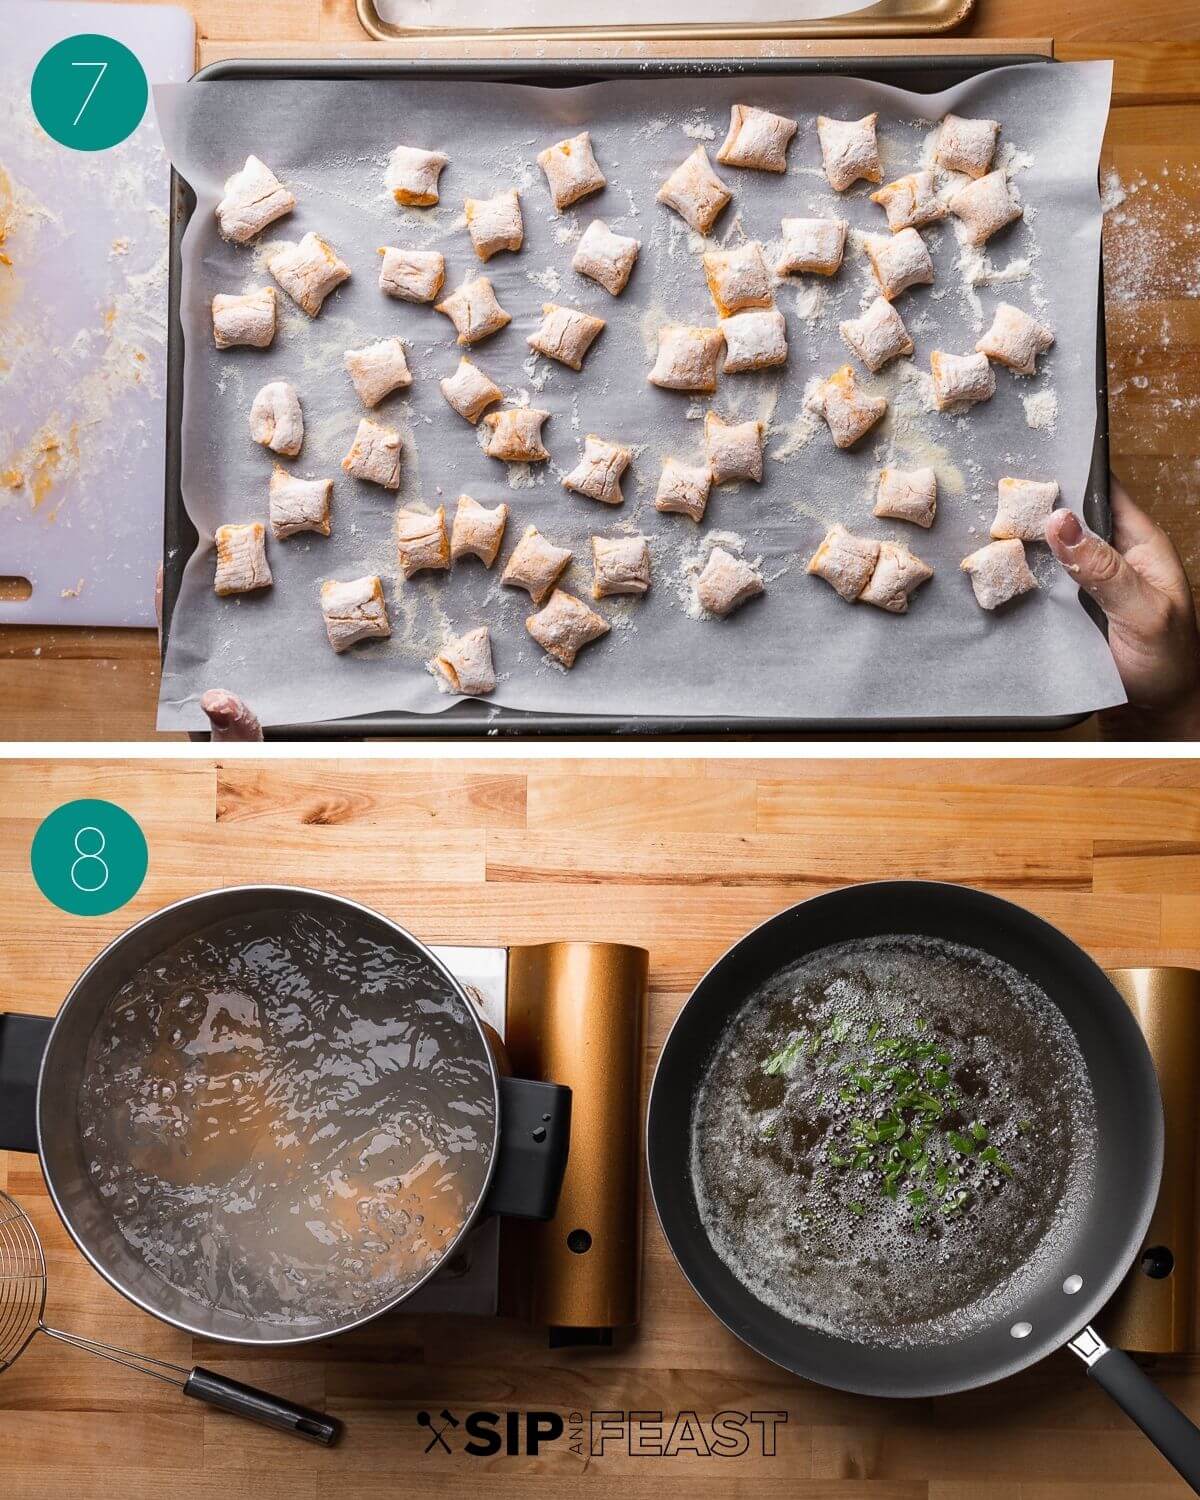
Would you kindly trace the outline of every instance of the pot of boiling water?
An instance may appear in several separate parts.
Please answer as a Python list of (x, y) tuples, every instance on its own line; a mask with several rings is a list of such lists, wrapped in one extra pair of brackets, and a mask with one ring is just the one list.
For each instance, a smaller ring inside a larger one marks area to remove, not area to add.
[(137, 923), (108, 946), (80, 976), (51, 1025), (31, 1017), (0, 1016), (0, 1147), (37, 1149), (53, 1202), (73, 1240), (104, 1278), (139, 1307), (194, 1335), (252, 1345), (282, 1345), (330, 1337), (397, 1307), (435, 1273), (484, 1214), (550, 1219), (567, 1159), (570, 1090), (508, 1076), (502, 1048), (455, 977), (413, 936), (383, 916), (346, 899), (301, 888), (254, 886), (211, 891), (176, 903)]

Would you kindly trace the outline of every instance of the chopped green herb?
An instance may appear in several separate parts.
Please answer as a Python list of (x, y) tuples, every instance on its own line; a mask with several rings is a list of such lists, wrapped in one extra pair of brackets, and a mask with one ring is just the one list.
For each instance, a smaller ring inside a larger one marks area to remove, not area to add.
[[(789, 1067), (803, 1045), (811, 1052), (824, 1043), (847, 1044), (840, 1056), (830, 1055), (824, 1069), (840, 1077), (836, 1097), (854, 1108), (853, 1116), (827, 1145), (828, 1162), (835, 1170), (856, 1172), (887, 1199), (896, 1200), (902, 1191), (917, 1228), (934, 1209), (947, 1219), (963, 1213), (975, 1199), (971, 1184), (980, 1180), (981, 1165), (1011, 1178), (1014, 1170), (990, 1141), (989, 1127), (975, 1118), (962, 1130), (948, 1122), (963, 1119), (967, 1111), (955, 1085), (951, 1052), (928, 1033), (927, 1021), (914, 1023), (915, 1034), (890, 1033), (881, 1019), (856, 1024), (838, 1015), (813, 1037), (794, 1040), (764, 1066), (769, 1073)], [(867, 1211), (861, 1199), (849, 1205), (857, 1215)], [(1022, 1134), (1033, 1128), (1025, 1119), (1016, 1126)], [(829, 1098), (822, 1095), (821, 1108), (829, 1108)]]
[(806, 1041), (806, 1034), (802, 1032), (793, 1038), (780, 1050), (767, 1059), (763, 1066), (763, 1072), (772, 1076), (789, 1070), (802, 1054)]

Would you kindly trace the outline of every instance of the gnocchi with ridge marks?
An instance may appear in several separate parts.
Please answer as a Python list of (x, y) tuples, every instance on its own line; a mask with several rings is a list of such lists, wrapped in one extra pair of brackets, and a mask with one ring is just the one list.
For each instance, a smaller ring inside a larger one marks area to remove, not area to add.
[(751, 105), (735, 104), (731, 106), (730, 122), (725, 140), (717, 153), (717, 161), (726, 165), (782, 174), (787, 170), (787, 149), (799, 126), (796, 120)]
[(632, 450), (626, 446), (603, 439), (595, 435), (588, 435), (585, 439), (584, 450), (578, 463), (561, 481), (565, 488), (605, 504), (615, 506), (623, 503), (621, 480), (632, 459)]
[(391, 631), (381, 581), (378, 575), (368, 575), (357, 579), (345, 581), (330, 580), (323, 583), (320, 592), (320, 604), (329, 644), (340, 655), (363, 640), (390, 637)]
[(401, 571), (407, 580), (422, 570), (447, 570), (450, 564), (450, 547), (445, 524), (445, 507), (441, 505), (431, 514), (402, 507), (397, 509), (395, 517), (395, 530), (398, 560)]

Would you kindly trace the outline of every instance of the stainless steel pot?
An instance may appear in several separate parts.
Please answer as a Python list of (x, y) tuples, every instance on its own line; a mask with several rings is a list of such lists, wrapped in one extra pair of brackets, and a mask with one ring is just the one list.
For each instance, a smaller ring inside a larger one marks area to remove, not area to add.
[[(72, 1238), (97, 1271), (119, 1292), (143, 1310), (193, 1335), (255, 1346), (291, 1345), (337, 1335), (394, 1309), (435, 1273), (482, 1215), (495, 1214), (531, 1219), (552, 1218), (566, 1161), (570, 1124), (570, 1090), (558, 1085), (509, 1077), (498, 1039), (485, 1027), (462, 986), (429, 949), (397, 924), (354, 901), (312, 890), (283, 886), (245, 886), (212, 891), (184, 899), (138, 922), (106, 947), (76, 981), (53, 1022), (34, 1017), (0, 1014), (0, 1148), (37, 1150), (53, 1203)], [(393, 1300), (333, 1325), (255, 1323), (220, 1309), (210, 1309), (166, 1283), (132, 1252), (92, 1185), (77, 1123), (77, 1100), (92, 1032), (112, 996), (145, 964), (182, 940), (221, 921), (278, 909), (350, 916), (372, 928), (400, 954), (429, 968), (430, 984), (462, 1001), (464, 1045), (484, 1059), (493, 1094), (495, 1129), (484, 1188), (459, 1232), (421, 1281)]]

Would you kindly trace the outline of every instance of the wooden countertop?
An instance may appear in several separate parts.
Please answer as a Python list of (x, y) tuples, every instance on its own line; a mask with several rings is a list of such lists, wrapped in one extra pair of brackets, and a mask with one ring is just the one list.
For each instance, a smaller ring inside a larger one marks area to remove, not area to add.
[[(1134, 7), (1118, 0), (979, 0), (962, 36), (972, 39), (1052, 37), (1061, 58), (1115, 57), (1117, 65), (1114, 105), (1105, 144), (1102, 167), (1139, 188), (1121, 207), (1123, 222), (1112, 215), (1106, 229), (1108, 351), (1113, 463), (1136, 497), (1175, 538), (1200, 589), (1200, 272), (1195, 249), (1200, 200), (1200, 9), (1193, 0), (1148, 0)], [(0, 628), (0, 693), (8, 735), (17, 740), (152, 739), (158, 686), (157, 651), (152, 632)], [(365, 42), (350, 0), (191, 0), (204, 59), (236, 51), (240, 45), (286, 42), (300, 49)], [(1094, 724), (1070, 732), (1070, 737), (1092, 737)]]
[[(1200, 764), (1188, 761), (522, 761), (276, 761), (0, 762), (0, 994), (6, 1007), (50, 1015), (98, 949), (139, 916), (201, 888), (261, 879), (317, 885), (376, 906), (429, 942), (498, 943), (570, 938), (631, 941), (652, 953), (646, 1077), (671, 1021), (704, 969), (750, 927), (796, 900), (845, 881), (914, 874), (986, 885), (1053, 920), (1105, 965), (1200, 964)], [(952, 1398), (909, 1403), (855, 1398), (791, 1379), (741, 1346), (703, 1309), (680, 1276), (647, 1210), (643, 1323), (631, 1344), (607, 1352), (549, 1352), (539, 1330), (498, 1320), (388, 1318), (338, 1342), (265, 1358), (191, 1341), (126, 1304), (84, 1263), (54, 1216), (35, 1158), (0, 1152), (0, 1182), (30, 1210), (49, 1253), (49, 1322), (186, 1365), (201, 1363), (335, 1411), (348, 1423), (344, 1447), (329, 1454), (201, 1408), (161, 1386), (40, 1338), (0, 1380), (0, 1490), (7, 1500), (158, 1500), (180, 1494), (192, 1500), (384, 1500), (385, 1495), (553, 1497), (572, 1493), (804, 1500), (1166, 1500), (1188, 1491), (1065, 1352), (1002, 1385)], [(560, 1443), (537, 1459), (426, 1455), (417, 1410), (449, 1408), (664, 1411), (767, 1410), (787, 1412), (776, 1458), (634, 1458), (613, 1451), (586, 1464)], [(39, 820), (63, 800), (109, 797), (139, 818), (151, 847), (145, 888), (123, 913), (88, 921), (65, 918), (39, 896), (29, 875), (28, 846)], [(1200, 1356), (1159, 1359), (1155, 1378), (1200, 1420)]]

